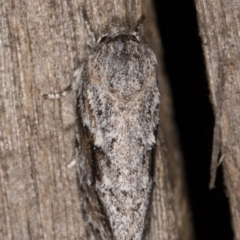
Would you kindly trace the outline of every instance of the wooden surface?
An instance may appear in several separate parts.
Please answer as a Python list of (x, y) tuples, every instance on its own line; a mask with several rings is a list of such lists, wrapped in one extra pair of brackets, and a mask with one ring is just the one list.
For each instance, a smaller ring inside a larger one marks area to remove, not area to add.
[(214, 141), (213, 146), (210, 187), (214, 186), (215, 175), (218, 162), (222, 162), (224, 171), (224, 179), (227, 190), (227, 195), (229, 198), (232, 217), (232, 223), (235, 234), (235, 239), (240, 239), (240, 170), (240, 117), (240, 65), (240, 29), (239, 31), (240, 21), (239, 15), (240, 9), (239, 1), (233, 0), (195, 0), (197, 9), (200, 34), (202, 40), (202, 44), (204, 52), (209, 84), (211, 93), (211, 98), (215, 115)]
[(144, 13), (146, 19), (143, 25), (143, 37), (149, 44), (155, 52), (159, 60), (159, 83), (161, 94), (161, 124), (158, 136), (155, 186), (154, 191), (149, 239), (169, 240), (174, 239), (192, 239), (192, 233), (189, 218), (189, 212), (182, 173), (181, 157), (178, 147), (175, 128), (172, 122), (172, 110), (170, 92), (161, 65), (161, 57), (159, 36), (156, 27), (152, 4), (149, 0), (143, 1), (101, 1), (93, 0), (89, 1), (79, 0), (46, 1), (32, 0), (24, 1), (15, 0), (3, 2), (0, 6), (0, 73), (1, 84), (0, 93), (0, 199), (0, 239), (86, 239), (84, 225), (81, 215), (78, 194), (76, 172), (73, 162), (75, 158), (75, 105), (74, 96), (70, 94), (60, 100), (47, 100), (42, 98), (41, 93), (51, 93), (61, 91), (71, 83), (74, 70), (79, 67), (82, 61), (90, 51), (88, 45), (90, 37), (83, 20), (83, 10), (85, 10), (89, 18), (91, 28), (97, 38), (109, 25), (116, 18), (133, 29), (136, 25), (137, 21)]

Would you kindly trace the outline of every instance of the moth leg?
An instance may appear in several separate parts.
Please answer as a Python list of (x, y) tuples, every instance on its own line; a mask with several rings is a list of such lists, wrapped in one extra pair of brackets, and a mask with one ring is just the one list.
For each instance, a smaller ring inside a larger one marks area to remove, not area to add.
[(59, 92), (55, 93), (51, 93), (47, 94), (45, 93), (41, 93), (41, 96), (46, 99), (50, 99), (54, 100), (55, 99), (59, 99), (67, 95), (69, 91), (70, 92), (72, 89), (72, 83), (63, 90)]

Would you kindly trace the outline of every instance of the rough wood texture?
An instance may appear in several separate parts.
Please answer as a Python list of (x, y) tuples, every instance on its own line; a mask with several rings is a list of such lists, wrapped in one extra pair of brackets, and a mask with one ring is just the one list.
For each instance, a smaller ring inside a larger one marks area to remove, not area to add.
[[(199, 26), (205, 58), (209, 84), (211, 92), (211, 98), (215, 114), (215, 121), (214, 138), (212, 158), (211, 175), (210, 187), (214, 186), (215, 175), (217, 167), (218, 161), (222, 161), (224, 172), (224, 179), (227, 190), (227, 194), (229, 197), (232, 215), (232, 222), (235, 233), (235, 239), (240, 239), (240, 150), (240, 104), (239, 92), (240, 90), (240, 37), (239, 39), (240, 32), (239, 28), (240, 24), (239, 11), (240, 13), (240, 5), (238, 0), (195, 0), (198, 14)], [(219, 160), (219, 155), (221, 156)]]
[[(81, 0), (44, 1), (34, 0), (24, 1), (14, 0), (3, 2), (0, 6), (0, 75), (1, 80), (0, 101), (1, 105), (0, 138), (0, 200), (0, 239), (86, 239), (84, 225), (80, 213), (76, 174), (76, 170), (71, 164), (75, 157), (75, 115), (74, 98), (71, 93), (61, 100), (52, 101), (43, 99), (40, 93), (58, 92), (68, 86), (72, 80), (73, 72), (79, 65), (81, 61), (89, 52), (87, 45), (89, 37), (83, 22), (82, 9), (87, 12), (93, 32), (98, 37), (114, 18), (121, 20), (123, 24), (135, 27), (137, 21), (143, 13), (146, 17), (143, 28), (145, 38), (158, 56), (160, 56), (159, 39), (154, 21), (153, 9), (150, 1), (99, 1), (95, 0), (87, 1)], [(162, 73), (160, 61), (159, 62), (159, 83), (162, 95), (161, 104), (161, 126), (164, 131), (159, 131), (156, 170), (156, 174), (149, 239), (169, 240), (174, 239), (192, 239), (188, 208), (182, 173), (181, 158), (178, 148), (175, 129), (171, 119), (171, 105), (170, 94)]]

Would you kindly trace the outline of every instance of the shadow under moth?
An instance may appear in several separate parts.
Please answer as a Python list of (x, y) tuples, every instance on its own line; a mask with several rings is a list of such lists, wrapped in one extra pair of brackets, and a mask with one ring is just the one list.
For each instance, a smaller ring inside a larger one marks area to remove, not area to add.
[[(156, 141), (156, 134), (159, 118), (160, 93), (157, 84), (157, 61), (154, 53), (141, 39), (138, 33), (120, 25), (113, 25), (107, 34), (99, 38), (95, 46), (80, 68), (76, 70), (74, 75), (75, 81), (70, 88), (75, 91), (77, 102), (76, 110), (77, 118), (77, 134), (76, 138), (77, 148), (77, 169), (81, 202), (81, 207), (86, 226), (87, 240), (138, 240), (145, 239), (150, 217), (148, 213), (150, 208), (153, 185), (154, 159), (154, 149)], [(59, 98), (66, 93), (60, 94), (42, 94), (48, 98)]]

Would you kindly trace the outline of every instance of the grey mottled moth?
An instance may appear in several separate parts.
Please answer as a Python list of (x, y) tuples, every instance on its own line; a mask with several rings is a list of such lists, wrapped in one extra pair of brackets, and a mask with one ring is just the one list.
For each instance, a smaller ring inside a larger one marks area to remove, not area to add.
[[(120, 240), (140, 240), (145, 238), (146, 227), (149, 222), (148, 212), (150, 207), (153, 184), (154, 150), (156, 139), (155, 135), (159, 121), (159, 112), (160, 96), (157, 81), (156, 58), (154, 53), (141, 39), (137, 32), (132, 31), (120, 25), (112, 25), (109, 33), (99, 38), (96, 45), (79, 69), (74, 73), (75, 81), (71, 89), (76, 93), (77, 103), (76, 109), (77, 117), (77, 167), (79, 182), (80, 195), (82, 202), (81, 206), (87, 230), (87, 240), (109, 240), (113, 239)], [(66, 93), (43, 95), (48, 98), (59, 98)]]
[(144, 238), (144, 231), (148, 220), (147, 214), (150, 204), (153, 182), (153, 173), (155, 134), (159, 119), (159, 110), (160, 96), (157, 81), (156, 58), (153, 52), (140, 38), (137, 33), (119, 25), (112, 27), (109, 33), (100, 38), (84, 63), (75, 73), (75, 87), (77, 98), (78, 134), (78, 159), (77, 164), (80, 186), (80, 193), (82, 200), (82, 207), (84, 218), (87, 224), (88, 239), (96, 239), (139, 240)]

